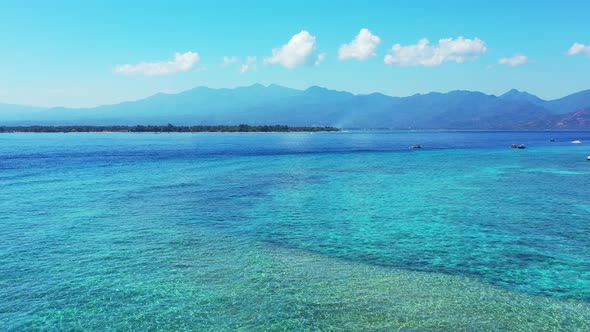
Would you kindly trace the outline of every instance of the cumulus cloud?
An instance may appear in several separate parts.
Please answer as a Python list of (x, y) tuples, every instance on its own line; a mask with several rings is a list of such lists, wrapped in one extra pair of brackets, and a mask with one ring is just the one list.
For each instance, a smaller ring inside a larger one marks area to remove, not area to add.
[(375, 51), (381, 40), (379, 37), (373, 34), (367, 29), (363, 28), (355, 38), (350, 43), (342, 45), (339, 50), (339, 59), (343, 60), (348, 59), (356, 59), (362, 61), (367, 59), (372, 56), (376, 56)]
[(471, 39), (460, 37), (454, 39), (452, 38), (440, 39), (436, 45), (430, 45), (429, 39), (423, 38), (417, 44), (405, 46), (398, 44), (392, 45), (391, 54), (387, 54), (384, 59), (384, 64), (397, 64), (401, 66), (415, 66), (420, 65), (428, 67), (437, 66), (445, 62), (450, 62), (463, 63), (468, 60), (474, 59), (483, 54), (487, 51), (485, 42), (477, 38)]
[(566, 53), (568, 55), (572, 55), (585, 54), (585, 55), (590, 57), (590, 45), (586, 45), (579, 43), (575, 42), (569, 49)]
[[(264, 62), (271, 64), (279, 64), (288, 68), (294, 68), (298, 66), (310, 63), (310, 59), (313, 59), (316, 46), (316, 37), (310, 34), (308, 31), (303, 30), (295, 35), (284, 45), (279, 48), (272, 49), (272, 56), (264, 58)], [(315, 60), (311, 60), (312, 63)]]
[(515, 55), (511, 57), (500, 58), (497, 63), (500, 64), (511, 66), (517, 66), (522, 65), (528, 63), (528, 57), (524, 55)]
[(167, 75), (190, 70), (200, 61), (200, 57), (198, 53), (193, 52), (189, 52), (183, 53), (175, 53), (174, 59), (172, 60), (157, 62), (143, 62), (136, 64), (129, 64), (117, 65), (115, 68), (115, 72), (127, 75), (141, 75), (150, 76)]
[(256, 70), (256, 65), (257, 57), (255, 56), (248, 56), (245, 63), (241, 64), (240, 69), (240, 73), (243, 74), (247, 72), (247, 71)]
[(223, 59), (223, 65), (225, 66), (229, 66), (239, 61), (237, 56), (224, 56)]

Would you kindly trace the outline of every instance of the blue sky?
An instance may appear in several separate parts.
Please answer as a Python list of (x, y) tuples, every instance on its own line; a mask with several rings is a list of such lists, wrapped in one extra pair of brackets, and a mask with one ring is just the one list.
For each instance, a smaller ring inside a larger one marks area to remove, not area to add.
[(29, 1), (7, 1), (0, 5), (0, 102), (50, 106), (91, 106), (137, 99), (159, 92), (177, 92), (197, 86), (226, 87), (273, 83), (298, 88), (316, 85), (359, 93), (381, 92), (389, 95), (402, 96), (433, 91), (476, 90), (499, 95), (512, 88), (528, 91), (548, 100), (590, 88), (590, 32), (588, 21), (590, 2), (586, 1), (440, 1), (364, 1), (360, 2), (304, 1), (289, 2), (275, 1)]

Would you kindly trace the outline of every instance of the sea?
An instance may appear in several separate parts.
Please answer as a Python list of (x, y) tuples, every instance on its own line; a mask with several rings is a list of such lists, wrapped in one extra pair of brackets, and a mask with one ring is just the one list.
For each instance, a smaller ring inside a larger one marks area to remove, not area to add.
[[(344, 131), (325, 133), (65, 133), (61, 134), (23, 133), (0, 134), (0, 331), (539, 331), (590, 331), (590, 160), (590, 132), (561, 131)], [(526, 149), (513, 149), (510, 144), (524, 144)]]

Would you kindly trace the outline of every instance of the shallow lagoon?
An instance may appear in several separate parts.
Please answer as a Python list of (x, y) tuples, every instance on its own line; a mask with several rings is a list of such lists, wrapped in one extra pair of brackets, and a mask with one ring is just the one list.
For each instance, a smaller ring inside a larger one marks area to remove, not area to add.
[[(0, 320), (0, 325), (9, 330), (38, 329), (137, 329), (238, 330), (267, 329), (376, 330), (383, 329), (480, 330), (590, 329), (590, 193), (590, 163), (585, 160), (590, 151), (586, 144), (569, 144), (573, 139), (590, 139), (589, 132), (371, 132), (262, 134), (0, 134)], [(508, 149), (511, 143), (527, 144), (526, 150)], [(412, 152), (407, 146), (420, 143), (426, 149)]]

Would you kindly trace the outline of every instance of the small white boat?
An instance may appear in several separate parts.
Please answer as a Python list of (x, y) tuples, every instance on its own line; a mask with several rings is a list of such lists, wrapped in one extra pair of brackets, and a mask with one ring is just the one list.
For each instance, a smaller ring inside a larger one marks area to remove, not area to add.
[(587, 160), (590, 161), (590, 156), (587, 156)]
[(580, 144), (583, 142), (580, 140), (575, 140), (570, 143), (574, 144)]

